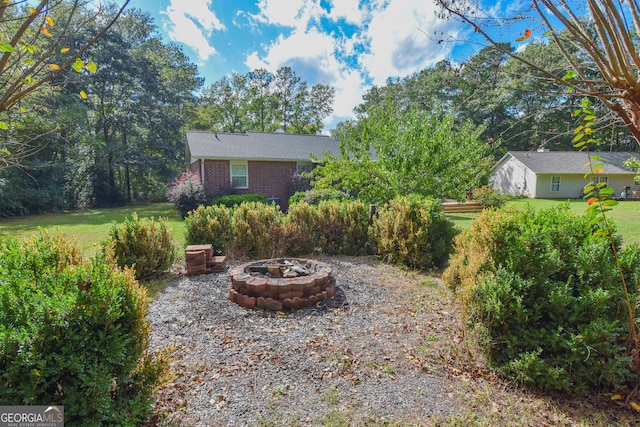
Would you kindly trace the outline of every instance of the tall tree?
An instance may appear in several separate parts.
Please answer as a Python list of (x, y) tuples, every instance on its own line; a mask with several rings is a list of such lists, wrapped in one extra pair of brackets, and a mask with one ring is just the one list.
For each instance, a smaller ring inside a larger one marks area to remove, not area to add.
[(190, 126), (197, 129), (231, 132), (240, 132), (246, 130), (269, 132), (279, 131), (312, 134), (321, 133), (324, 127), (323, 120), (332, 113), (335, 94), (335, 89), (327, 85), (316, 84), (311, 87), (304, 81), (289, 67), (281, 67), (274, 75), (263, 69), (254, 70), (244, 75), (236, 73), (230, 76), (225, 76), (204, 90), (195, 117), (190, 122)]
[(274, 77), (271, 73), (264, 69), (258, 69), (248, 73), (247, 77), (247, 81), (249, 93), (248, 108), (249, 127), (254, 130), (258, 130), (262, 132), (269, 130), (269, 126), (273, 120), (275, 98), (271, 92), (271, 87)]
[[(640, 54), (637, 49), (637, 36), (640, 32), (640, 5), (637, 1), (595, 0), (582, 1), (576, 0), (531, 0), (530, 7), (524, 14), (511, 9), (512, 14), (500, 22), (487, 10), (482, 10), (478, 2), (450, 0), (436, 0), (447, 17), (456, 17), (473, 28), (474, 32), (482, 35), (488, 43), (499, 48), (501, 42), (490, 35), (493, 25), (531, 18), (529, 11), (533, 12), (535, 18), (542, 21), (543, 26), (536, 35), (548, 37), (556, 44), (566, 67), (566, 73), (561, 76), (547, 69), (546, 65), (533, 58), (526, 58), (515, 52), (504, 50), (504, 53), (538, 71), (546, 78), (566, 88), (575, 95), (597, 98), (605, 107), (616, 114), (640, 145), (640, 93), (637, 89), (640, 85)], [(533, 35), (533, 29), (529, 28), (516, 41), (523, 42)]]
[(341, 157), (328, 156), (321, 165), (313, 169), (317, 187), (337, 187), (349, 192), (357, 192), (360, 199), (373, 203), (383, 203), (398, 195), (414, 193), (436, 198), (447, 197), (462, 199), (469, 188), (474, 188), (481, 184), (493, 162), (490, 152), (491, 147), (478, 138), (484, 127), (476, 127), (470, 122), (456, 127), (452, 113), (439, 117), (430, 112), (412, 106), (403, 111), (391, 99), (387, 105), (374, 107), (356, 122), (349, 122), (341, 128)]

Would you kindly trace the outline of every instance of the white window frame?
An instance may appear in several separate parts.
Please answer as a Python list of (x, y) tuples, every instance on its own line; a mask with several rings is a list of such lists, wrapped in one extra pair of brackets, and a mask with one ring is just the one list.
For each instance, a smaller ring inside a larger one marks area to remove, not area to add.
[(297, 162), (296, 165), (296, 173), (299, 175), (303, 173), (308, 173), (309, 171), (310, 173), (313, 168), (313, 163), (311, 162)]
[(596, 175), (594, 179), (595, 186), (603, 182), (606, 184), (601, 188), (605, 188), (608, 187), (608, 176), (600, 176)]
[[(230, 164), (230, 180), (232, 188), (241, 189), (248, 189), (249, 187), (248, 165), (248, 161), (231, 161)], [(245, 170), (244, 174), (234, 174), (234, 166), (244, 166)], [(242, 186), (235, 185), (234, 178), (244, 178), (246, 185)]]
[(561, 176), (551, 176), (551, 179), (550, 192), (554, 193), (559, 192), (560, 192), (561, 184)]

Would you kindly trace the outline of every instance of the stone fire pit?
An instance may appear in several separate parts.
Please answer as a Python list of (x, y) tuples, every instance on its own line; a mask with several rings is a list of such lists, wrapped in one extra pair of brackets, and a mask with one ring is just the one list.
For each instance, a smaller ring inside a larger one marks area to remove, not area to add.
[(280, 258), (252, 262), (230, 270), (231, 285), (228, 294), (231, 301), (249, 309), (257, 308), (278, 311), (285, 309), (297, 310), (314, 304), (326, 298), (331, 298), (335, 295), (336, 289), (331, 273), (331, 266), (326, 263), (314, 260), (291, 258)]

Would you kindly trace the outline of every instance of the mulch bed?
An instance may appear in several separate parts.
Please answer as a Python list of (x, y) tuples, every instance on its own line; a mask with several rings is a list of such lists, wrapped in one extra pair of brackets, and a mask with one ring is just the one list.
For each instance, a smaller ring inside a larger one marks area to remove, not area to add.
[[(478, 416), (489, 425), (574, 425), (571, 415), (561, 410), (547, 398), (528, 394), (491, 376), (481, 363), (471, 366), (458, 343), (461, 332), (460, 321), (444, 287), (438, 279), (383, 264), (366, 257), (321, 257), (317, 259), (331, 264), (337, 287), (335, 298), (298, 311), (280, 312), (248, 310), (229, 301), (227, 296), (230, 280), (227, 273), (179, 277), (168, 284), (150, 304), (148, 317), (152, 326), (150, 349), (172, 348), (172, 377), (156, 394), (156, 415), (152, 425), (204, 426), (441, 425), (452, 419), (470, 421)], [(584, 413), (585, 402), (580, 401), (578, 413)], [(536, 424), (526, 424), (524, 413)]]

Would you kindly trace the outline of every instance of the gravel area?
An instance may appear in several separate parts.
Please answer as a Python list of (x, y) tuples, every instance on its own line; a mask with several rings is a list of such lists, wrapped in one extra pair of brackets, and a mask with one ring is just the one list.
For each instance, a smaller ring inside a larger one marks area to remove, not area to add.
[(152, 325), (151, 349), (172, 347), (172, 379), (156, 394), (159, 425), (217, 426), (346, 425), (381, 425), (387, 422), (420, 424), (435, 417), (447, 418), (459, 403), (462, 381), (445, 368), (440, 350), (435, 352), (432, 343), (444, 341), (442, 324), (456, 321), (445, 305), (433, 299), (434, 279), (363, 258), (341, 257), (337, 258), (319, 257), (332, 265), (337, 291), (335, 297), (313, 307), (293, 312), (271, 312), (245, 309), (227, 300), (229, 277), (227, 273), (188, 277), (181, 276), (169, 283), (150, 305), (148, 317)]

